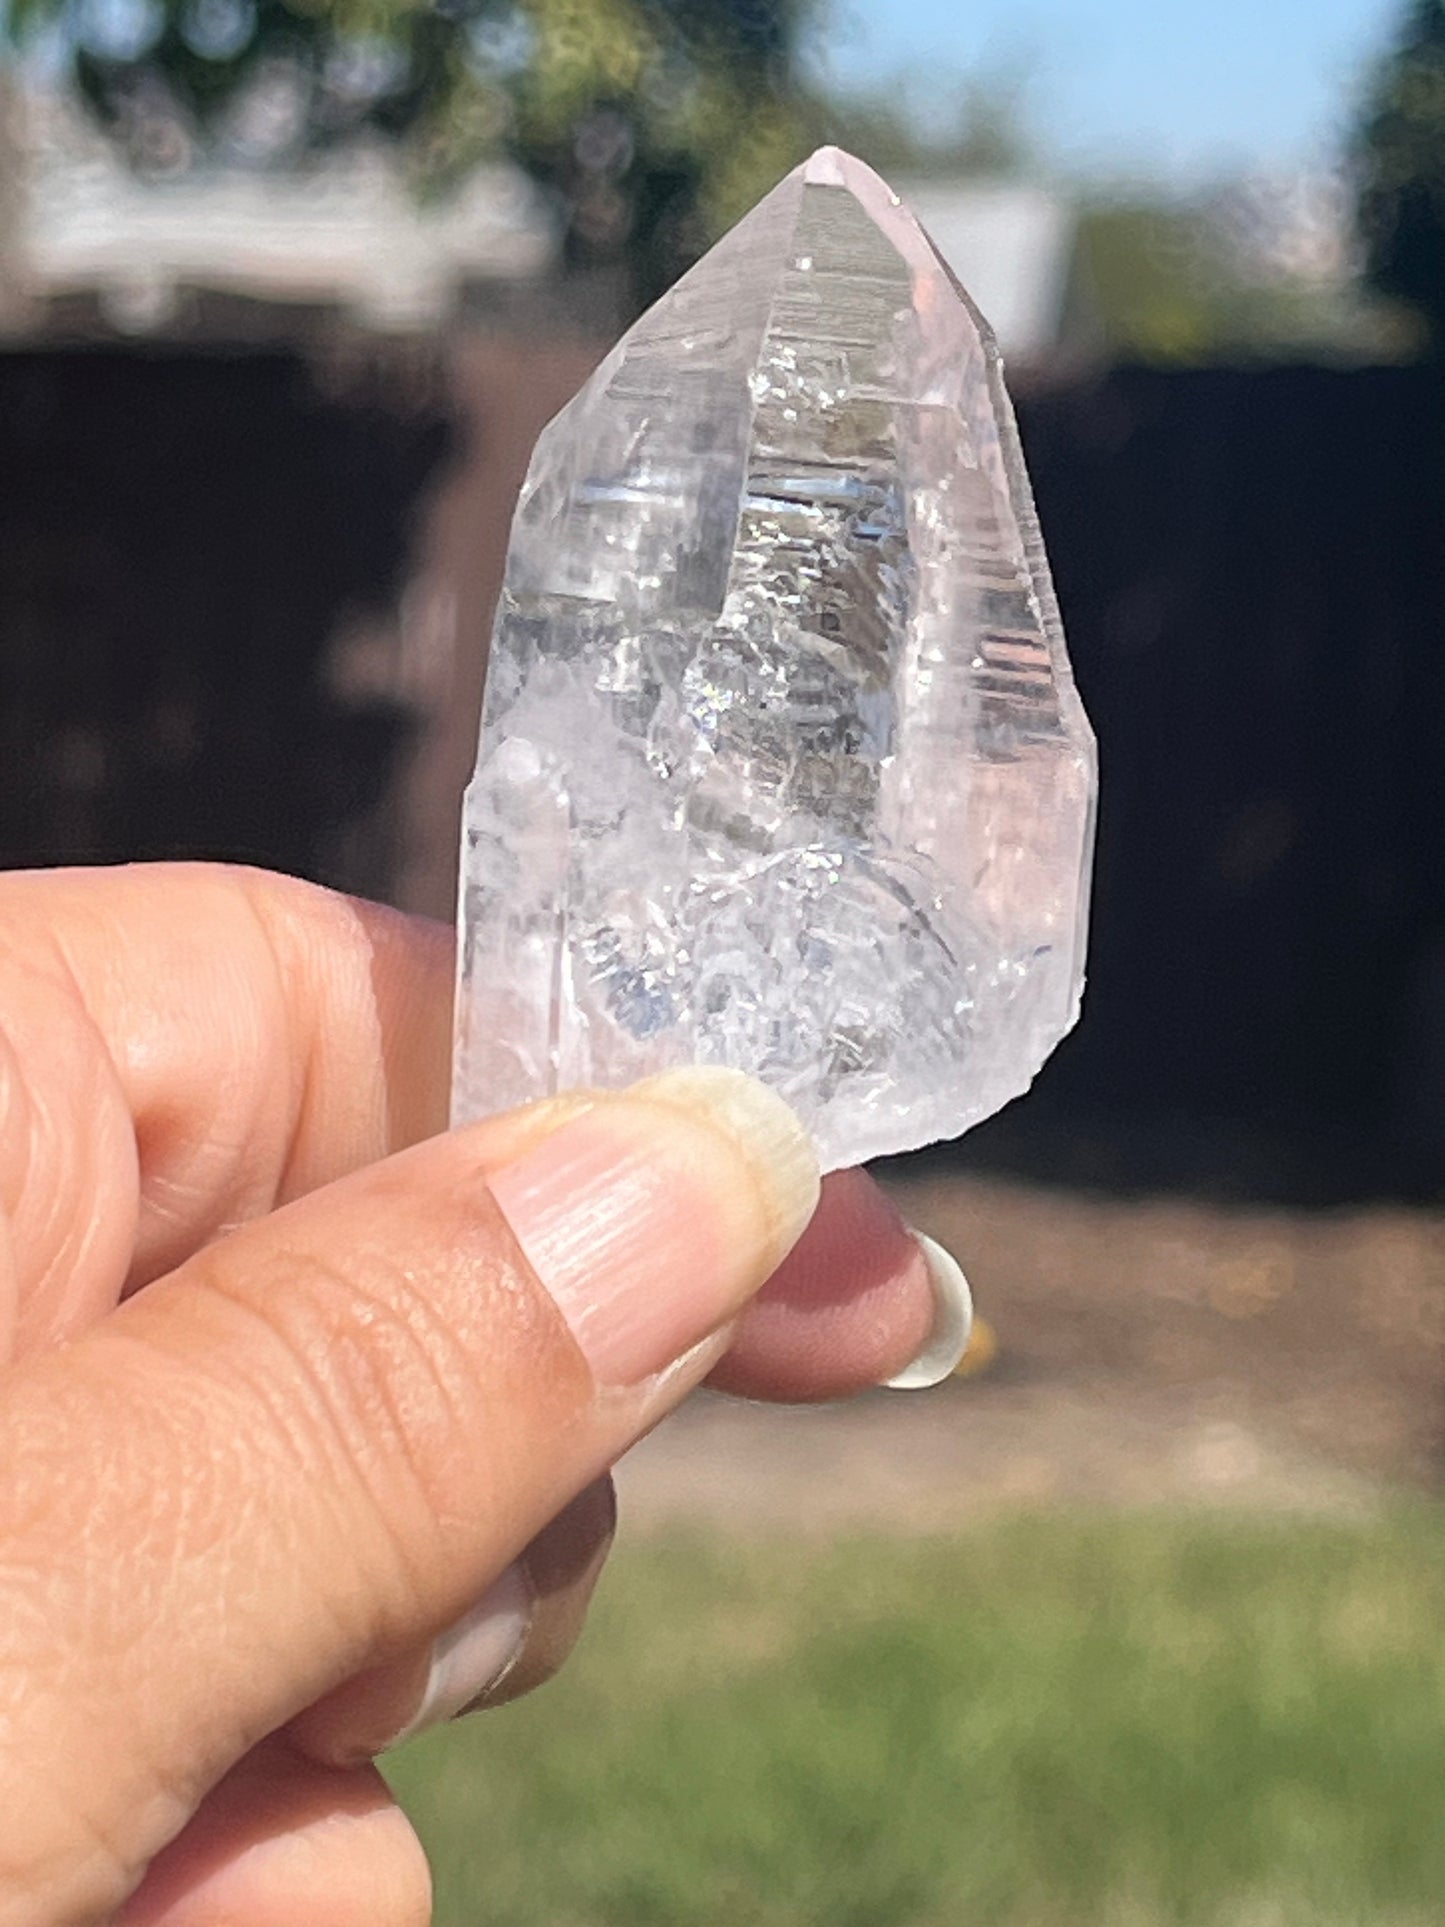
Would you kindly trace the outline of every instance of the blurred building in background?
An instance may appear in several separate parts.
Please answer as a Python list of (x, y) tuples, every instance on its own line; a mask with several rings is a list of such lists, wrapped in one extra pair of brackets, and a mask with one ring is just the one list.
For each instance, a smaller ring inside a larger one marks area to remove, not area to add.
[(929, 178), (912, 180), (905, 176), (891, 183), (930, 233), (935, 245), (993, 326), (1010, 369), (1036, 375), (1100, 352), (1102, 340), (1090, 289), (1081, 270), (1078, 209), (1062, 193), (1011, 180)]
[[(392, 148), (372, 138), (293, 170), (217, 164), (180, 168), (172, 179), (141, 177), (69, 96), (55, 88), (14, 89), (3, 124), (10, 158), (4, 170), (3, 250), (5, 301), (0, 324), (12, 339), (108, 338), (177, 342), (299, 341), (325, 326), (432, 340), (453, 329), (606, 334), (626, 323), (625, 291), (611, 278), (566, 259), (560, 207), (520, 167), (501, 159), (478, 165), (446, 193), (420, 200)], [(896, 183), (993, 325), (1009, 363), (1035, 373), (1100, 344), (1079, 266), (1077, 213), (1063, 194), (1010, 180), (937, 177)]]
[(445, 200), (420, 205), (400, 173), (395, 152), (372, 139), (295, 171), (218, 165), (184, 170), (171, 180), (144, 180), (64, 93), (36, 89), (15, 97), (10, 117), (6, 233), (9, 329), (40, 337), (82, 332), (168, 339), (294, 339), (321, 320), (389, 333), (433, 332), (451, 322), (475, 290), (529, 287), (555, 272), (560, 246), (557, 220), (537, 188), (518, 167), (500, 161), (479, 167)]

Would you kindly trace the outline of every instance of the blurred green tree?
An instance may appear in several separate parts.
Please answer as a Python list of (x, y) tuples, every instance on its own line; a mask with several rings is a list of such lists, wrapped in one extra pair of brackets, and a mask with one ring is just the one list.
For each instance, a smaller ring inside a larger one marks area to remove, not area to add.
[(1219, 319), (1208, 275), (1201, 270), (1208, 236), (1195, 211), (1177, 203), (1121, 197), (1085, 209), (1081, 222), (1080, 249), (1088, 287), (1108, 348), (1129, 358), (1152, 362), (1192, 364), (1211, 358), (1221, 345)]
[(393, 137), (423, 185), (440, 186), (485, 155), (506, 151), (556, 195), (565, 211), (567, 253), (573, 265), (613, 264), (628, 270), (639, 303), (659, 291), (805, 150), (815, 117), (799, 72), (799, 48), (816, 0), (0, 0), (0, 45), (44, 34), (63, 55), (86, 102), (142, 172), (170, 175), (219, 152), (258, 165), (290, 166), (367, 131)]
[(1346, 262), (1312, 271), (1255, 253), (1226, 192), (1189, 198), (1103, 193), (1081, 206), (1079, 234), (1080, 272), (1102, 345), (1120, 356), (1148, 363), (1182, 365), (1321, 357), (1330, 361), (1395, 360), (1411, 350), (1409, 330), (1399, 326), (1397, 314), (1363, 290)]
[(1360, 172), (1359, 215), (1369, 282), (1381, 293), (1407, 303), (1427, 325), (1437, 350), (1445, 344), (1445, 0), (1411, 0), (1399, 41), (1374, 75), (1356, 138), (1356, 159)]

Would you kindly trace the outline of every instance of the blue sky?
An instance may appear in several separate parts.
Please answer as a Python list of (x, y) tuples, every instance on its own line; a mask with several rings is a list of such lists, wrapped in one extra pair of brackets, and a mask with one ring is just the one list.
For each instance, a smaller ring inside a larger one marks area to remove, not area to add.
[(1391, 41), (1403, 9), (1403, 0), (834, 0), (822, 52), (827, 71), (843, 87), (897, 85), (913, 110), (934, 121), (947, 111), (948, 75), (1005, 71), (1016, 61), (1028, 69), (1035, 128), (1047, 151), (1063, 162), (1101, 172), (1162, 176), (1186, 183), (1233, 170), (1327, 160), (1356, 96), (1362, 67)]

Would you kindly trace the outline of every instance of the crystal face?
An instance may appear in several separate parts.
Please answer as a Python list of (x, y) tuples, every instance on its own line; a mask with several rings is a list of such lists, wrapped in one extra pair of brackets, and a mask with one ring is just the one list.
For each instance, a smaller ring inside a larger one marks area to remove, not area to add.
[(987, 327), (899, 200), (861, 162), (827, 148), (788, 176), (633, 328), (539, 439), (517, 510), (490, 659), (477, 770), (466, 797), (454, 1117), (460, 1121), (575, 1086), (612, 1087), (684, 1062), (726, 1063), (755, 1073), (789, 1099), (811, 1128), (826, 1170), (958, 1134), (1021, 1092), (1078, 1013), (1095, 786), (1093, 740), (1075, 689), (996, 349)]

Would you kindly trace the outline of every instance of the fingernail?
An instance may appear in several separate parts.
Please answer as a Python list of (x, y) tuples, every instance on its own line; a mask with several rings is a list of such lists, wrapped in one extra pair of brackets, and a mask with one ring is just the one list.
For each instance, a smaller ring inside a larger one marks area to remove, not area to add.
[(737, 1312), (771, 1275), (806, 1226), (818, 1199), (817, 1160), (801, 1123), (782, 1099), (742, 1073), (716, 1067), (695, 1067), (665, 1073), (595, 1102), (492, 1177), (490, 1188), (525, 1256), (563, 1314), (600, 1385), (635, 1385), (664, 1369)]
[(580, 1636), (592, 1596), (602, 1572), (616, 1529), (616, 1498), (610, 1476), (589, 1485), (531, 1544), (521, 1559), (532, 1600), (524, 1641), (506, 1664), (452, 1714), (464, 1715), (503, 1704), (537, 1688), (557, 1672)]
[(970, 1289), (961, 1267), (946, 1249), (927, 1235), (915, 1231), (910, 1232), (924, 1258), (932, 1295), (934, 1312), (932, 1327), (922, 1350), (904, 1369), (886, 1382), (890, 1389), (925, 1389), (939, 1384), (956, 1370), (967, 1348), (973, 1317)]
[(523, 1564), (519, 1559), (503, 1571), (473, 1608), (435, 1641), (428, 1676), (420, 1703), (407, 1725), (386, 1744), (392, 1747), (448, 1720), (486, 1694), (498, 1688), (525, 1647), (536, 1599)]

